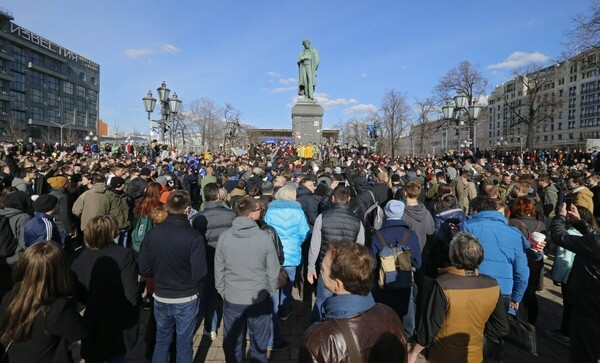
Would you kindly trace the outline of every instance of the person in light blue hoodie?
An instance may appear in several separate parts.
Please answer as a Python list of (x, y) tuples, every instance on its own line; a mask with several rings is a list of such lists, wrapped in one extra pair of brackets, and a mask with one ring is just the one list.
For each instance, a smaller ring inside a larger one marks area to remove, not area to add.
[(296, 188), (291, 185), (284, 185), (275, 195), (275, 200), (269, 204), (264, 220), (269, 225), (275, 229), (281, 240), (284, 254), (284, 262), (283, 267), (287, 271), (289, 278), (289, 282), (282, 288), (280, 301), (279, 314), (281, 318), (287, 318), (291, 312), (292, 290), (295, 281), (296, 269), (302, 262), (302, 245), (306, 239), (309, 230), (309, 226), (304, 212), (300, 204), (296, 200)]

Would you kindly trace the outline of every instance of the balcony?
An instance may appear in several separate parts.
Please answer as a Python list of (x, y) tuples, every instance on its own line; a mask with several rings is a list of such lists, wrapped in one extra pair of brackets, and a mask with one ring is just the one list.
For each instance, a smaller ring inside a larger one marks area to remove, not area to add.
[(5, 60), (13, 61), (14, 59), (14, 57), (4, 50), (0, 50), (0, 58), (7, 59)]

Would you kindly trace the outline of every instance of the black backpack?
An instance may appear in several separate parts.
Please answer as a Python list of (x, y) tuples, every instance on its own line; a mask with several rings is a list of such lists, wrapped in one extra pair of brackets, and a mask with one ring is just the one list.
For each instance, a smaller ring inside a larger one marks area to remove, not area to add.
[(18, 241), (13, 232), (11, 228), (9, 223), (9, 219), (3, 216), (0, 216), (0, 258), (4, 258), (12, 256), (15, 252), (18, 246)]

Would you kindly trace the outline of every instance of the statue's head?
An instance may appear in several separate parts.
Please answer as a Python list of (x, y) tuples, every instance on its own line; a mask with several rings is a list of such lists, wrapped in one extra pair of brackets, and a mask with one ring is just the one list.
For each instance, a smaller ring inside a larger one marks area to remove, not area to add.
[(310, 46), (310, 40), (306, 39), (302, 41), (302, 43), (305, 48), (309, 48)]

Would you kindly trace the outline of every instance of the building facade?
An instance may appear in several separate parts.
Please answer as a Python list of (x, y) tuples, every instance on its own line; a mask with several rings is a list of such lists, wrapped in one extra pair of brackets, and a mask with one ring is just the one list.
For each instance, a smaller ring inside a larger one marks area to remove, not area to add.
[(98, 64), (27, 29), (14, 23), (12, 13), (0, 7), (0, 122), (1, 138), (57, 141), (62, 127), (68, 132), (80, 138), (91, 131), (97, 133), (99, 105), (100, 68)]

